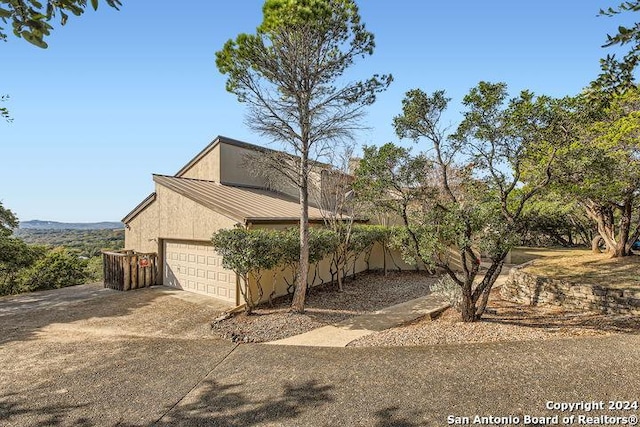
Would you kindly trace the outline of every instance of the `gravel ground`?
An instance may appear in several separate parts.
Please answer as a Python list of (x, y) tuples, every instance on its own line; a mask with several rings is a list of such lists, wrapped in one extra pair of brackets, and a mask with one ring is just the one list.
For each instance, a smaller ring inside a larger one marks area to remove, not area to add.
[(426, 295), (429, 291), (429, 286), (438, 279), (424, 273), (402, 272), (392, 272), (386, 277), (379, 273), (361, 274), (357, 279), (344, 283), (344, 292), (337, 292), (337, 285), (327, 284), (312, 288), (307, 298), (305, 314), (295, 314), (289, 312), (291, 296), (276, 299), (272, 307), (260, 307), (251, 315), (240, 314), (228, 319), (213, 324), (212, 329), (216, 335), (237, 342), (266, 342), (285, 338), (348, 319), (352, 317), (373, 312), (384, 308)]
[[(489, 313), (485, 315), (482, 321), (471, 323), (461, 323), (459, 313), (452, 309), (447, 310), (437, 320), (421, 319), (416, 322), (366, 336), (350, 343), (349, 347), (434, 345), (451, 344), (542, 340), (583, 336), (601, 336), (619, 333), (640, 334), (640, 316), (608, 315), (592, 312), (573, 312), (555, 308), (525, 306), (502, 300), (496, 287), (489, 302)], [(345, 284), (345, 292), (338, 292), (333, 284), (313, 287), (307, 299), (306, 313), (301, 315), (288, 312), (292, 297), (284, 297), (275, 301), (273, 307), (261, 307), (249, 316), (242, 314), (213, 324), (212, 328), (215, 335), (237, 342), (264, 342), (286, 338), (324, 326), (334, 324), (352, 317), (373, 312), (383, 308), (423, 296), (429, 292), (429, 286), (438, 279), (418, 272), (389, 273), (388, 278), (376, 273), (365, 274)]]
[(556, 308), (534, 307), (521, 305), (501, 300), (496, 288), (492, 294), (489, 305), (492, 312), (485, 315), (482, 321), (471, 323), (463, 323), (458, 312), (450, 308), (436, 320), (422, 319), (410, 324), (369, 335), (349, 343), (349, 347), (434, 345), (541, 340), (583, 336), (601, 336), (619, 333), (640, 334), (640, 317), (629, 315), (608, 315), (592, 312), (571, 312)]

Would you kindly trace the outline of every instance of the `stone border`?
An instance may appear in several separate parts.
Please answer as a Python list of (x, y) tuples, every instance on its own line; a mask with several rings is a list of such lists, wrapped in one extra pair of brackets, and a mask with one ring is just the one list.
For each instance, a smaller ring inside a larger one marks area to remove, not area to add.
[(534, 275), (521, 270), (532, 263), (528, 262), (511, 269), (508, 277), (500, 291), (501, 297), (506, 300), (534, 306), (539, 305), (545, 305), (560, 306), (568, 309), (579, 310), (592, 310), (599, 311), (609, 314), (635, 314), (640, 315), (640, 290), (615, 289), (598, 285), (583, 285)]

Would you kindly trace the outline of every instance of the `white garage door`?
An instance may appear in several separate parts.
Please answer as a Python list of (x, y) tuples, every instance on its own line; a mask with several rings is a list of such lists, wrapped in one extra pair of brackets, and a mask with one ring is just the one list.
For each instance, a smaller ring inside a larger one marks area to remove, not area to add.
[(231, 271), (222, 267), (222, 257), (216, 253), (212, 246), (202, 243), (190, 242), (179, 242), (165, 241), (164, 246), (164, 261), (163, 284), (188, 291), (211, 296), (235, 304), (236, 300), (236, 275)]

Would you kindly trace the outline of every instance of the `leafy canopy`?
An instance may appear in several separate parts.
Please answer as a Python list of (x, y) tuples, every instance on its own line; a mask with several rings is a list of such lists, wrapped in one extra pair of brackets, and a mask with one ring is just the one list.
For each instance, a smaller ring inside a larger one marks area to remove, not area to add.
[[(619, 25), (617, 33), (613, 35), (607, 34), (606, 41), (602, 47), (623, 46), (630, 47), (621, 60), (617, 58), (615, 54), (609, 54), (601, 60), (601, 72), (596, 80), (592, 82), (590, 95), (592, 99), (606, 102), (612, 95), (621, 93), (634, 86), (635, 77), (634, 72), (640, 59), (640, 22), (630, 26)], [(622, 2), (616, 7), (610, 7), (599, 11), (600, 16), (612, 17), (624, 13), (640, 11), (640, 0)]]
[[(0, 19), (3, 24), (10, 23), (16, 37), (25, 39), (32, 44), (41, 48), (47, 48), (47, 44), (44, 40), (50, 33), (53, 28), (51, 22), (59, 13), (61, 25), (65, 25), (70, 15), (80, 16), (85, 10), (87, 6), (87, 0), (49, 0), (42, 2), (35, 0), (0, 0)], [(121, 4), (121, 0), (104, 0), (109, 6), (118, 9)], [(0, 40), (6, 41), (8, 37), (7, 31), (4, 25), (0, 27)], [(99, 0), (89, 0), (94, 11), (98, 8)]]
[(2, 202), (0, 202), (0, 238), (9, 236), (13, 233), (13, 229), (18, 227), (18, 220), (14, 213), (10, 209), (4, 208)]

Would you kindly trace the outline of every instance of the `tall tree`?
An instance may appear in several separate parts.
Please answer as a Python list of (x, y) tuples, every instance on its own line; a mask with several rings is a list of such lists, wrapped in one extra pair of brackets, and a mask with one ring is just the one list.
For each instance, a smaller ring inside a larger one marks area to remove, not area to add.
[(220, 72), (227, 76), (226, 89), (248, 106), (247, 121), (249, 127), (274, 142), (281, 143), (292, 156), (276, 160), (280, 172), (286, 174), (298, 189), (301, 209), (300, 216), (300, 263), (292, 307), (293, 312), (304, 312), (309, 266), (309, 179), (314, 158), (321, 158), (334, 144), (353, 138), (366, 107), (375, 101), (377, 93), (387, 88), (392, 79), (390, 75), (375, 75), (366, 80), (349, 82), (344, 75), (358, 58), (373, 54), (375, 45), (373, 34), (367, 30), (362, 22), (357, 5), (353, 0), (267, 0), (263, 7), (263, 21), (254, 34), (241, 34), (234, 40), (229, 40), (216, 55), (216, 64)]
[(521, 244), (527, 246), (539, 246), (558, 245), (568, 247), (578, 245), (590, 245), (595, 233), (595, 227), (593, 222), (587, 215), (579, 200), (572, 194), (561, 194), (556, 191), (546, 191), (540, 196), (535, 198), (524, 210), (523, 217), (525, 228), (521, 236)]

